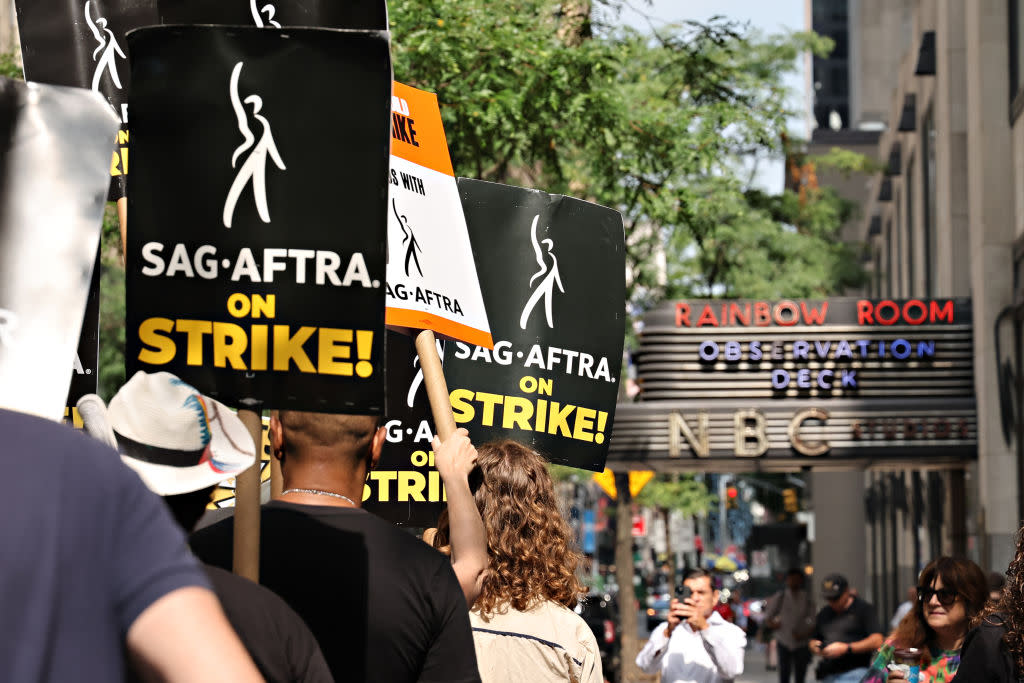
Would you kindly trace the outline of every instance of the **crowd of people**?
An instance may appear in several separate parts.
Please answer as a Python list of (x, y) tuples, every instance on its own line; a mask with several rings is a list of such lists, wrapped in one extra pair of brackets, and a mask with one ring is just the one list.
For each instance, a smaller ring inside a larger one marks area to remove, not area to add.
[[(14, 681), (119, 680), (213, 681), (564, 681), (599, 683), (605, 679), (595, 634), (572, 609), (585, 590), (576, 573), (580, 561), (542, 457), (522, 444), (507, 440), (474, 447), (464, 429), (432, 446), (449, 501), (437, 527), (418, 538), (361, 509), (362, 487), (380, 455), (385, 436), (378, 417), (277, 410), (270, 420), (270, 441), (285, 484), (281, 496), (261, 507), (260, 585), (230, 573), (234, 531), (230, 518), (193, 532), (216, 485), (253, 465), (257, 453), (236, 413), (168, 373), (138, 373), (109, 401), (84, 412), (88, 434), (15, 412), (0, 410), (9, 446), (2, 451), (13, 484), (0, 502), (5, 518), (5, 569), (0, 595), (10, 629), (0, 648), (0, 679)], [(874, 608), (839, 574), (826, 575), (820, 585), (821, 608), (817, 610), (803, 569), (792, 569), (766, 609), (764, 623), (777, 639), (779, 683), (804, 683), (815, 656), (814, 677), (827, 683), (885, 683), (889, 681), (984, 683), (1019, 681), (1024, 670), (1024, 528), (1006, 575), (987, 575), (971, 560), (941, 556), (925, 566), (884, 633)], [(712, 573), (690, 568), (671, 602), (666, 621), (655, 628), (636, 658), (636, 666), (666, 683), (723, 683), (743, 675), (747, 632), (724, 617)]]

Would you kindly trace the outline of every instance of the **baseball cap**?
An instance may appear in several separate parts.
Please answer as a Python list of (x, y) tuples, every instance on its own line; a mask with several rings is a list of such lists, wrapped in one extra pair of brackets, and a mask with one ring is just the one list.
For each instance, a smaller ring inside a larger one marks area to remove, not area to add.
[[(105, 411), (99, 411), (100, 419), (106, 419), (124, 463), (136, 472), (150, 489), (161, 496), (184, 494), (218, 484), (253, 465), (256, 457), (256, 448), (248, 431), (237, 415), (220, 402), (203, 395), (186, 382), (167, 372), (149, 373), (138, 371), (111, 399)], [(81, 400), (96, 402), (98, 397), (90, 395)]]
[(834, 573), (826, 576), (823, 581), (822, 586), (822, 595), (827, 600), (833, 600), (839, 597), (847, 590), (849, 585), (847, 580), (842, 574)]

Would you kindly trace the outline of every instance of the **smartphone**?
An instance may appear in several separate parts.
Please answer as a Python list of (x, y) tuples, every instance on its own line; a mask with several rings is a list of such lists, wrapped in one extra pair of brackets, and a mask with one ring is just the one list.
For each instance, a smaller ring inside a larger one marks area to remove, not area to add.
[(678, 585), (675, 590), (675, 596), (678, 601), (683, 601), (692, 596), (692, 591), (690, 587), (683, 585)]

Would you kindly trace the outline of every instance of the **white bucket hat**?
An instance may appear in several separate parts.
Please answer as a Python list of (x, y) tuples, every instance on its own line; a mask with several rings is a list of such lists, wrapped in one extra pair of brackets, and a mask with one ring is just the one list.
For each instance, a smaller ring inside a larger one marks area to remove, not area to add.
[[(88, 432), (94, 433), (112, 430), (121, 459), (135, 471), (150, 489), (161, 496), (183, 494), (215, 485), (234, 476), (255, 463), (256, 451), (252, 438), (239, 418), (223, 404), (199, 393), (195, 388), (167, 372), (149, 374), (139, 370), (112, 398), (105, 412), (109, 430), (97, 424), (86, 424)], [(102, 402), (93, 394), (79, 400), (79, 405)], [(83, 421), (97, 421), (104, 411), (87, 411), (98, 416), (91, 419), (83, 409)]]

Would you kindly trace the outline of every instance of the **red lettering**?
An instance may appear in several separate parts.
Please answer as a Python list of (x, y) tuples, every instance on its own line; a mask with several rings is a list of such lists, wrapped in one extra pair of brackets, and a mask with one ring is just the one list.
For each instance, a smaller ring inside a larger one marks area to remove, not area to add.
[(733, 303), (730, 306), (730, 325), (736, 325), (741, 324), (746, 326), (750, 326), (750, 304), (745, 304), (742, 308), (739, 304)]
[[(884, 325), (892, 325), (899, 320), (900, 314), (900, 309), (892, 300), (884, 300), (875, 307), (875, 315), (878, 323)], [(886, 306), (892, 310), (892, 315), (887, 319), (883, 318), (883, 310)]]
[(824, 301), (820, 308), (808, 308), (806, 302), (801, 302), (800, 306), (804, 317), (805, 324), (812, 325), (820, 325), (824, 324), (828, 308), (828, 302)]
[(857, 321), (859, 325), (870, 324), (874, 324), (873, 313), (873, 303), (868, 300), (859, 300), (857, 303)]
[(764, 302), (756, 302), (754, 305), (754, 315), (755, 325), (760, 326), (769, 326), (771, 322), (770, 317), (770, 309), (768, 303)]
[[(924, 303), (918, 300), (910, 300), (904, 304), (903, 311), (903, 317), (905, 322), (911, 325), (919, 325), (923, 323), (927, 317), (928, 313), (928, 310)], [(911, 313), (912, 307), (917, 307), (920, 312), (920, 316), (916, 318), (912, 317)]]
[[(791, 326), (796, 325), (799, 321), (799, 311), (795, 303), (787, 300), (778, 303), (774, 308), (773, 315), (775, 323), (780, 326)], [(782, 317), (782, 311), (789, 311), (790, 318), (787, 320)]]
[(710, 305), (705, 305), (697, 324), (698, 327), (708, 325), (717, 327), (719, 323), (716, 319), (713, 311)]
[(688, 304), (684, 303), (676, 303), (675, 323), (677, 327), (684, 326), (689, 327), (690, 325), (689, 317), (690, 313), (690, 308)]
[(948, 300), (940, 307), (937, 301), (930, 301), (930, 317), (932, 322), (941, 321), (953, 324), (953, 300)]

